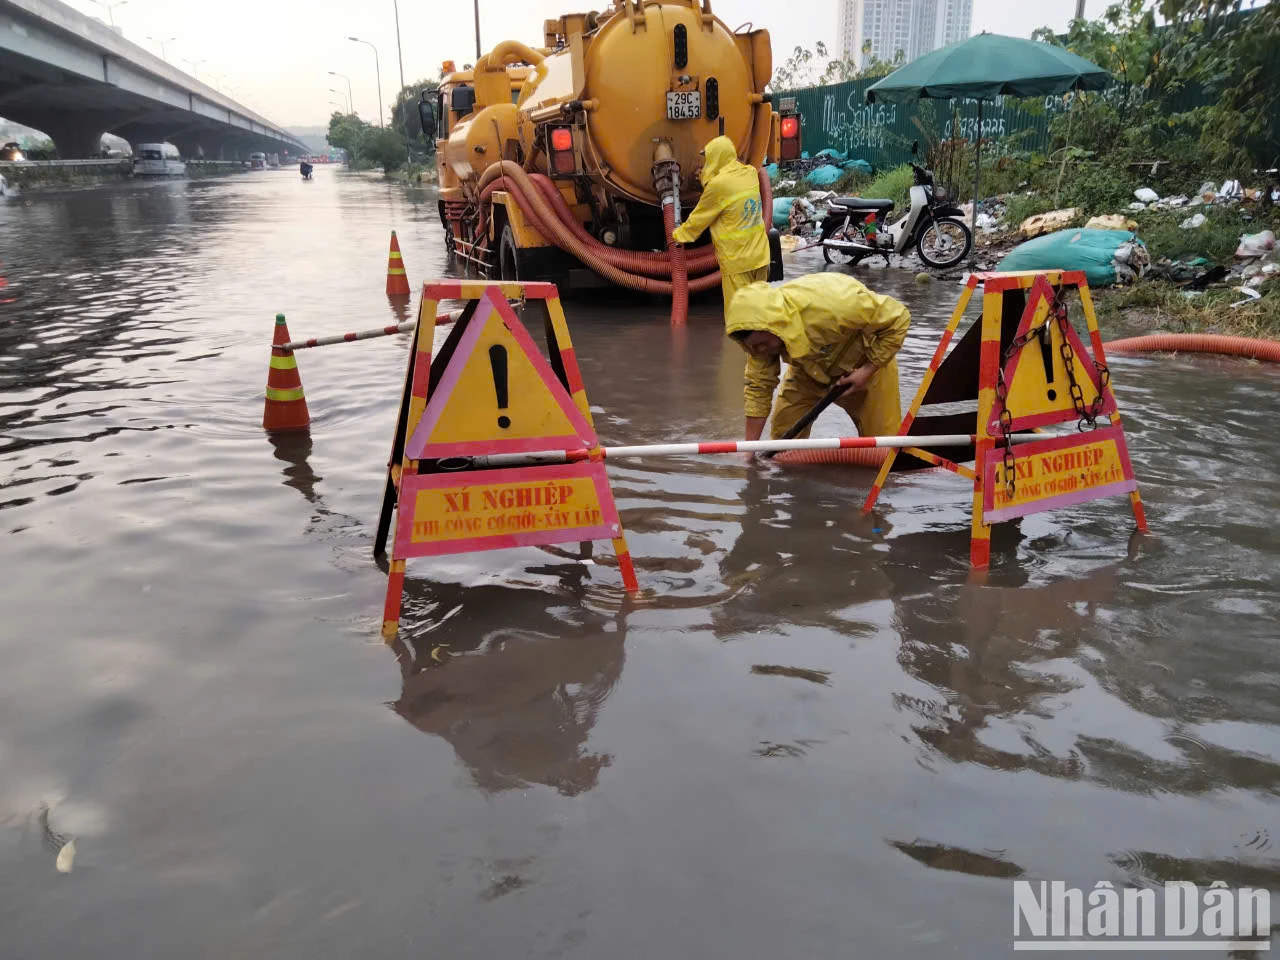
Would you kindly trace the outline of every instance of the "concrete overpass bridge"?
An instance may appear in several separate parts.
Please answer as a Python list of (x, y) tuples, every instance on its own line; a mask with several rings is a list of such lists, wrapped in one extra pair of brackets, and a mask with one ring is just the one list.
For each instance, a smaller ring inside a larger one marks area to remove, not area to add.
[(175, 144), (185, 156), (240, 160), (253, 151), (306, 154), (309, 148), (281, 128), (123, 38), (118, 32), (56, 0), (0, 0), (0, 117), (39, 129), (49, 135), (63, 160), (95, 156), (103, 133), (112, 133), (134, 143), (167, 141)]

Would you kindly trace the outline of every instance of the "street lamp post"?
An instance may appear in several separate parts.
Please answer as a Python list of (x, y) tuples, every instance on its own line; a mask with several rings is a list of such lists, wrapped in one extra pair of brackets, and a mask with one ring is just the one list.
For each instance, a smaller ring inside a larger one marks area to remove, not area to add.
[(129, 0), (117, 0), (117, 2), (111, 3), (104, 2), (104, 0), (90, 0), (97, 5), (107, 10), (109, 17), (111, 27), (116, 27), (113, 12), (115, 7), (121, 6), (126, 4)]
[(348, 106), (348, 112), (355, 114), (353, 103), (352, 88), (350, 78), (345, 75), (329, 70), (328, 74), (333, 76), (340, 77), (345, 80), (348, 88), (347, 96)]
[(480, 26), (479, 5), (479, 0), (473, 0), (474, 18), (476, 49), (476, 59), (477, 61), (482, 57), (481, 48)]
[(405, 83), (403, 68), (403, 59), (400, 35), (400, 24), (398, 12), (398, 0), (393, 0), (393, 7), (395, 15), (397, 45), (397, 49), (399, 64), (399, 72), (401, 87), (402, 92), (406, 84)]
[[(342, 92), (335, 88), (329, 88), (329, 92), (336, 94), (340, 97), (345, 96)], [(351, 107), (350, 100), (348, 99), (346, 107), (346, 111), (349, 115), (352, 112)]]
[(149, 36), (145, 38), (156, 43), (160, 46), (163, 59), (167, 62), (167, 57), (166, 44), (177, 39), (176, 37), (163, 38), (159, 39)]
[(191, 66), (194, 77), (198, 82), (199, 78), (198, 70), (199, 66), (207, 62), (204, 58), (195, 61), (189, 60), (184, 58), (183, 62)]
[(378, 90), (379, 112), (379, 126), (384, 128), (383, 115), (382, 93), (380, 79), (380, 61), (376, 47), (373, 43), (350, 35), (348, 39), (352, 41), (362, 43), (368, 45), (373, 51), (375, 58), (375, 73)]

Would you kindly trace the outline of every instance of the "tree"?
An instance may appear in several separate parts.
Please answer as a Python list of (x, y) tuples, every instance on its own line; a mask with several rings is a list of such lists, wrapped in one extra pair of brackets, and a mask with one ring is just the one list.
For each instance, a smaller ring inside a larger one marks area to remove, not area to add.
[(378, 128), (370, 131), (362, 146), (365, 158), (374, 165), (381, 166), (386, 173), (403, 167), (408, 159), (405, 139), (396, 131), (390, 128)]
[(333, 146), (346, 152), (348, 165), (353, 168), (358, 168), (365, 164), (365, 145), (373, 128), (354, 114), (343, 114), (336, 111), (331, 115), (327, 140)]
[(423, 135), (418, 107), (422, 91), (428, 91), (428, 101), (434, 100), (434, 94), (439, 85), (437, 80), (423, 79), (405, 86), (397, 95), (392, 108), (390, 128), (405, 139), (416, 153), (429, 155), (435, 151), (435, 144)]

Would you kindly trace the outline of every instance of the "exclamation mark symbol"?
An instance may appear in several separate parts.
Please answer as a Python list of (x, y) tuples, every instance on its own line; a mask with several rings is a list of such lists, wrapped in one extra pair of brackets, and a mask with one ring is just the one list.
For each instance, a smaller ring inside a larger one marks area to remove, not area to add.
[(1054, 357), (1052, 347), (1052, 330), (1048, 321), (1040, 329), (1040, 335), (1041, 353), (1046, 377), (1047, 391), (1047, 396), (1050, 401), (1056, 400), (1056, 391), (1052, 386), (1054, 379)]
[[(494, 382), (498, 410), (508, 410), (508, 359), (506, 347), (499, 344), (495, 344), (489, 348), (489, 356)], [(509, 428), (511, 422), (508, 416), (500, 415), (497, 419), (498, 426), (503, 429)]]

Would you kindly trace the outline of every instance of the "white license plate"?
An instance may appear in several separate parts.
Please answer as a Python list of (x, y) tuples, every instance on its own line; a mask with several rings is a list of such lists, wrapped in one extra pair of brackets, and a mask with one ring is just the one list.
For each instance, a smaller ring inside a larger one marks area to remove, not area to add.
[(693, 119), (701, 118), (701, 95), (699, 91), (686, 92), (674, 91), (667, 91), (667, 117), (672, 120)]

